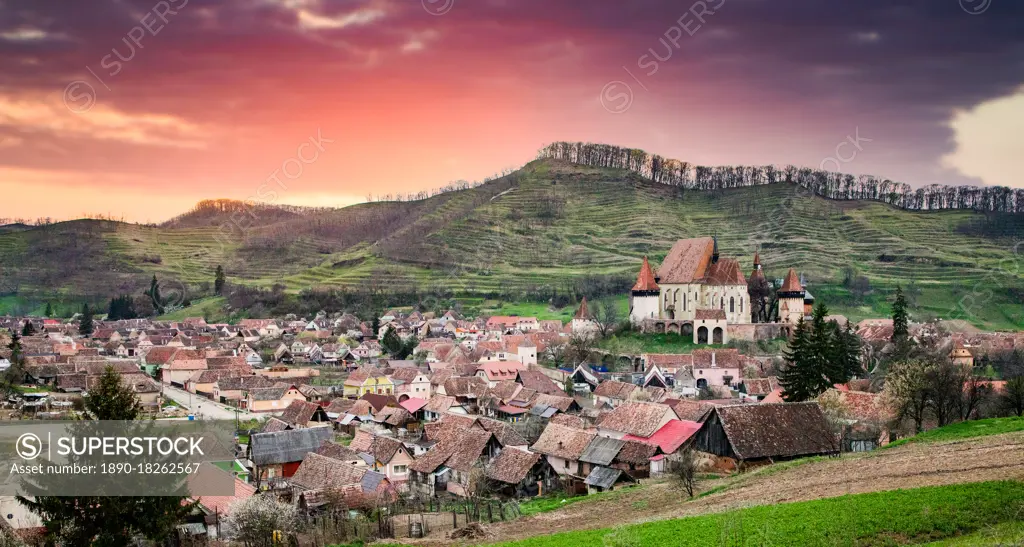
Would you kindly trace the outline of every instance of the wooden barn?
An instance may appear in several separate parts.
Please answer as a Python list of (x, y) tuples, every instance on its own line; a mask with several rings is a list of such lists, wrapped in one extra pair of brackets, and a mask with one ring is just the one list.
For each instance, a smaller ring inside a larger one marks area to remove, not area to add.
[(800, 403), (744, 404), (715, 407), (707, 415), (701, 427), (694, 436), (694, 448), (698, 451), (733, 459), (740, 466), (746, 463), (765, 461), (777, 461), (809, 456), (838, 454), (840, 447), (838, 437), (832, 430), (817, 401)]

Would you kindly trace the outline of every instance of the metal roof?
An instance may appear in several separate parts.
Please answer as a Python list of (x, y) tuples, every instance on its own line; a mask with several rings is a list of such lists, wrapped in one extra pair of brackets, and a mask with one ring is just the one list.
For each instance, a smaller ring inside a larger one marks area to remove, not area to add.
[(609, 465), (615, 458), (625, 443), (624, 441), (607, 437), (596, 436), (586, 447), (578, 460), (588, 463), (599, 465)]
[(257, 465), (268, 465), (302, 461), (306, 454), (319, 448), (324, 440), (333, 439), (333, 430), (329, 427), (315, 427), (311, 428), (287, 430), (283, 431), (253, 434), (250, 439), (251, 460)]
[(621, 470), (605, 467), (595, 467), (587, 477), (584, 482), (588, 485), (604, 488), (611, 488), (617, 481), (622, 472)]
[(361, 482), (361, 488), (363, 492), (370, 493), (375, 492), (381, 483), (385, 479), (385, 475), (381, 473), (373, 471), (367, 471), (363, 476)]

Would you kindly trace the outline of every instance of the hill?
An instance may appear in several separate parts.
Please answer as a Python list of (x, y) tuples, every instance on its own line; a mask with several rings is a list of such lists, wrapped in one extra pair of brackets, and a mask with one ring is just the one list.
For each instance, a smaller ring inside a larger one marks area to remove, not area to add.
[(1019, 215), (962, 210), (908, 211), (874, 201), (841, 201), (808, 195), (787, 182), (704, 192), (661, 184), (628, 170), (586, 166), (543, 158), (512, 174), (481, 185), (414, 201), (366, 203), (340, 209), (223, 206), (221, 211), (207, 205), (158, 227), (84, 219), (0, 234), (0, 307), (15, 300), (30, 309), (56, 294), (67, 301), (141, 290), (153, 274), (188, 285), (191, 294), (204, 294), (217, 265), (223, 265), (232, 283), (264, 287), (282, 283), (290, 293), (314, 287), (467, 295), (514, 301), (547, 301), (552, 295), (613, 294), (627, 290), (645, 253), (660, 262), (676, 239), (715, 234), (723, 255), (735, 257), (748, 267), (757, 248), (769, 276), (781, 277), (791, 265), (805, 274), (810, 291), (837, 311), (855, 318), (886, 313), (885, 295), (896, 283), (909, 284), (918, 318), (950, 316), (961, 302), (971, 313), (959, 315), (984, 328), (1024, 328), (1019, 302), (1024, 294), (1024, 275), (1016, 262), (1024, 227)]

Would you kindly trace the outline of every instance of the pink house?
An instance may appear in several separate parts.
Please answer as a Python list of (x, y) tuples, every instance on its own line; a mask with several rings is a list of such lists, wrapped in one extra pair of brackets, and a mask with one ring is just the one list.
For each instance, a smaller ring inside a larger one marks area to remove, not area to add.
[(742, 381), (740, 356), (737, 349), (701, 349), (692, 352), (693, 362), (693, 375), (697, 388), (712, 386), (736, 386)]

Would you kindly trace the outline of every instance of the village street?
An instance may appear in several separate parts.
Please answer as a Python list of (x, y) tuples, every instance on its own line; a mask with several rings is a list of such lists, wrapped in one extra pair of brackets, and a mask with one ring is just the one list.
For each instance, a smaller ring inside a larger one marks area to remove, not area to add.
[[(235, 420), (237, 410), (214, 402), (206, 398), (165, 384), (162, 389), (165, 397), (173, 400), (191, 413), (195, 414), (197, 419), (218, 420)], [(237, 415), (238, 420), (242, 421), (264, 417), (259, 414), (238, 410)]]

